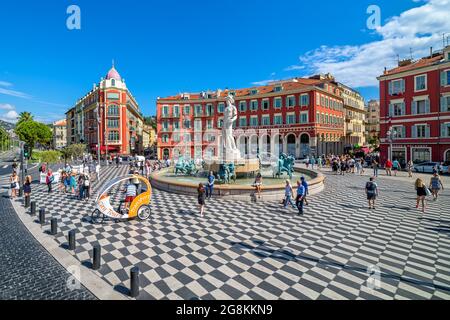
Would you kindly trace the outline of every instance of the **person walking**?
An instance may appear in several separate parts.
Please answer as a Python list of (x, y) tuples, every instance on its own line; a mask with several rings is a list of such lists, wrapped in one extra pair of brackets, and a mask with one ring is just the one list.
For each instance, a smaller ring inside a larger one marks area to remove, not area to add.
[(396, 177), (398, 172), (399, 171), (401, 170), (401, 166), (399, 161), (396, 158), (392, 164), (392, 168), (394, 172), (394, 176)]
[(408, 177), (411, 178), (413, 177), (412, 171), (413, 173), (414, 164), (412, 160), (410, 160), (407, 164)]
[(215, 182), (215, 177), (213, 171), (210, 171), (208, 176), (207, 179), (208, 181), (206, 187), (206, 197), (209, 199), (211, 199), (213, 195), (214, 188)]
[(376, 183), (373, 181), (375, 180), (374, 177), (371, 177), (369, 182), (367, 182), (365, 189), (369, 205), (369, 209), (375, 209), (375, 202), (377, 198), (379, 195), (378, 191), (378, 187)]
[(303, 200), (305, 204), (305, 205), (309, 205), (309, 203), (307, 199), (307, 197), (309, 194), (309, 185), (304, 176), (302, 176), (301, 179), (301, 183), (305, 190), (304, 194), (303, 195)]
[(85, 185), (84, 187), (85, 177), (83, 173), (80, 173), (79, 178), (78, 176), (78, 181), (79, 191), (78, 198), (79, 200), (83, 200), (84, 198), (84, 191)]
[(374, 177), (378, 177), (379, 164), (377, 160), (375, 159), (373, 159), (372, 164), (372, 165), (374, 172)]
[(388, 176), (392, 176), (392, 170), (393, 164), (390, 159), (388, 159), (385, 164), (385, 169), (387, 177)]
[(116, 167), (117, 168), (119, 168), (120, 162), (120, 158), (118, 154), (115, 159)]
[(290, 181), (286, 179), (285, 194), (284, 209), (287, 209), (288, 204), (291, 204), (294, 209), (298, 209), (297, 208), (292, 198), (293, 196), (293, 189)]
[(25, 201), (26, 203), (26, 199), (30, 199), (31, 195), (31, 191), (32, 178), (31, 176), (27, 176), (25, 179), (24, 186), (23, 186)]
[(76, 183), (75, 173), (72, 172), (70, 175), (69, 182), (69, 193), (75, 195), (77, 187), (77, 181)]
[(54, 177), (53, 173), (51, 169), (49, 169), (47, 173), (46, 179), (46, 183), (48, 188), (48, 193), (52, 193), (53, 190), (52, 189), (54, 181)]
[(416, 209), (418, 209), (420, 204), (422, 204), (422, 213), (425, 213), (426, 206), (425, 205), (425, 201), (427, 194), (427, 188), (422, 179), (418, 178), (415, 183), (415, 189), (417, 193), (417, 200)]
[(440, 190), (444, 190), (444, 186), (440, 177), (436, 172), (430, 180), (430, 185), (429, 189), (430, 189), (433, 196), (433, 201), (435, 201), (438, 199)]
[(84, 197), (87, 202), (90, 198), (90, 180), (89, 175), (85, 175), (84, 184)]
[[(296, 206), (298, 210), (298, 215), (303, 215), (304, 213), (304, 202), (306, 197), (307, 191), (304, 185), (303, 186), (303, 181), (298, 181), (297, 184), (297, 191), (296, 202)], [(302, 179), (304, 179), (303, 176)]]
[(206, 199), (206, 191), (202, 183), (200, 183), (198, 189), (197, 188), (198, 196), (198, 202), (200, 209), (200, 214), (203, 219), (204, 215), (204, 211)]
[(360, 161), (360, 165), (361, 169), (360, 174), (361, 175), (365, 174), (365, 168), (364, 170), (365, 161), (363, 157)]
[(10, 183), (11, 195), (11, 199), (13, 199), (16, 197), (19, 189), (20, 191), (19, 178), (15, 170), (13, 170), (12, 174), (10, 177)]
[(259, 172), (256, 177), (253, 186), (255, 187), (257, 195), (258, 195), (258, 199), (261, 199), (261, 195), (262, 181), (263, 179), (261, 173)]

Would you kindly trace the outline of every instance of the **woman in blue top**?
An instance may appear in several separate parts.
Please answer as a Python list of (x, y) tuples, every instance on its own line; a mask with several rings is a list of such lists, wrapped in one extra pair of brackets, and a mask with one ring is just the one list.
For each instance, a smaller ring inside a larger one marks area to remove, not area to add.
[(397, 173), (401, 168), (399, 161), (396, 159), (395, 161), (394, 159), (393, 166), (394, 176), (397, 176)]
[(208, 182), (206, 185), (206, 198), (211, 199), (213, 194), (214, 187), (215, 181), (215, 177), (213, 172), (211, 171), (208, 176)]
[(289, 203), (290, 204), (291, 204), (294, 209), (298, 209), (297, 208), (292, 198), (293, 194), (293, 189), (289, 180), (286, 180), (285, 195), (284, 208), (286, 209)]

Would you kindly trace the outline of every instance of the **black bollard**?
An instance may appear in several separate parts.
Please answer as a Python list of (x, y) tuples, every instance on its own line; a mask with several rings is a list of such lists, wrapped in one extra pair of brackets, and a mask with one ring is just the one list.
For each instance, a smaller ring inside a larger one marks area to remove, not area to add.
[(36, 215), (36, 202), (32, 201), (34, 202), (31, 202), (31, 210), (30, 215), (32, 216)]
[(76, 248), (76, 241), (75, 243), (76, 237), (76, 232), (77, 231), (73, 230), (69, 232), (69, 250), (74, 251)]
[(138, 267), (135, 267), (131, 269), (130, 276), (130, 296), (134, 298), (138, 297), (139, 295), (140, 288), (139, 287), (139, 272), (140, 272)]
[(25, 202), (24, 204), (25, 208), (29, 208), (30, 207), (30, 203), (31, 199), (29, 196), (27, 196), (24, 198)]
[(97, 270), (100, 269), (101, 263), (101, 246), (99, 245), (95, 245), (93, 248), (93, 261), (92, 268), (93, 270)]
[(19, 191), (19, 197), (23, 197), (23, 188), (20, 188)]
[(51, 229), (50, 234), (54, 236), (57, 234), (57, 230), (58, 228), (57, 224), (57, 220), (56, 218), (52, 218), (51, 221)]
[(43, 208), (42, 207), (39, 211), (39, 221), (41, 225), (45, 225), (45, 209)]

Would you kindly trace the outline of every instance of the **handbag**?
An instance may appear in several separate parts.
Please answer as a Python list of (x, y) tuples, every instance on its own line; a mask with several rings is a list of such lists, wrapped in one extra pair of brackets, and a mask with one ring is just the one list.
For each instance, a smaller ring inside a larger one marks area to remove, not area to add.
[(428, 187), (425, 187), (426, 196), (432, 196), (432, 193)]
[(17, 187), (17, 183), (16, 182), (12, 182), (14, 183), (11, 183), (11, 189), (15, 189)]

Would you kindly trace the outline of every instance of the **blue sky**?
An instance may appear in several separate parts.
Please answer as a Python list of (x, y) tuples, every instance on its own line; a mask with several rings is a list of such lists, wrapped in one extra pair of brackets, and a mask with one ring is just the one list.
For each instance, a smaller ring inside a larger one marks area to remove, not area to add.
[[(328, 71), (336, 75), (337, 79), (358, 88), (367, 99), (379, 97), (375, 77), (382, 73), (385, 66), (392, 67), (396, 61), (396, 54), (406, 57), (411, 47), (416, 58), (427, 52), (430, 44), (442, 47), (442, 32), (450, 31), (449, 0), (401, 0), (397, 1), (373, 0), (310, 1), (290, 0), (230, 0), (222, 1), (206, 0), (179, 1), (105, 0), (1, 1), (0, 6), (0, 119), (11, 120), (17, 112), (30, 111), (41, 121), (50, 122), (63, 118), (65, 111), (107, 73), (114, 58), (116, 66), (146, 115), (154, 115), (156, 98), (188, 91), (199, 91), (207, 89), (248, 87), (253, 84)], [(81, 30), (68, 30), (66, 26), (67, 6), (77, 4), (81, 10)], [(374, 4), (380, 6), (382, 25), (376, 30), (368, 30), (366, 26), (368, 6)]]

